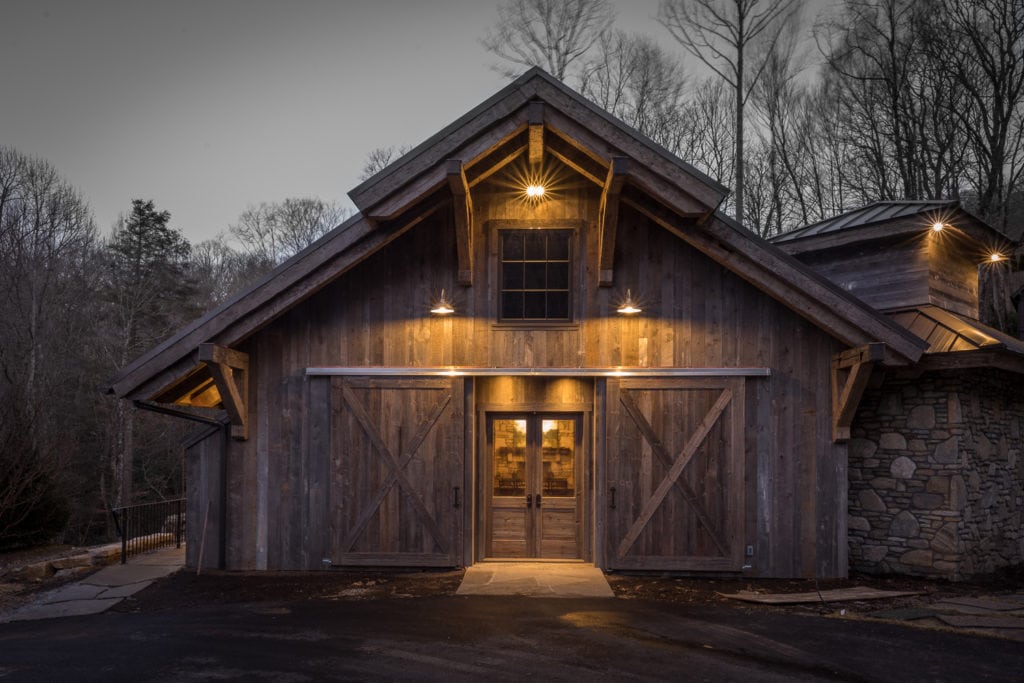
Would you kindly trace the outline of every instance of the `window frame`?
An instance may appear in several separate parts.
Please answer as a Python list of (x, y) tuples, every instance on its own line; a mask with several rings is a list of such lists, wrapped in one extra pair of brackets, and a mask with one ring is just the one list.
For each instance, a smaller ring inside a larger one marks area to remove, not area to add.
[[(490, 293), (489, 297), (491, 325), (495, 329), (539, 329), (543, 330), (578, 329), (582, 320), (584, 293), (582, 276), (584, 255), (580, 238), (585, 222), (573, 219), (563, 220), (518, 220), (494, 219), (488, 221)], [(568, 232), (569, 252), (568, 297), (568, 318), (562, 319), (514, 318), (506, 319), (502, 317), (502, 297), (503, 291), (501, 249), (503, 231), (550, 230)]]

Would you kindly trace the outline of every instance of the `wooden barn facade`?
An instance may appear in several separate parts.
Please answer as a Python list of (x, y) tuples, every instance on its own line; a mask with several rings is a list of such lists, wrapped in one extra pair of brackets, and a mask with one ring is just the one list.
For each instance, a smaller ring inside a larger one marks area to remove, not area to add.
[(185, 416), (216, 409), (225, 420), (200, 432), (187, 446), (188, 564), (233, 569), (318, 569), (331, 566), (465, 566), (488, 558), (531, 557), (582, 560), (606, 569), (714, 572), (765, 577), (841, 577), (847, 574), (847, 445), (854, 411), (873, 367), (910, 367), (928, 344), (716, 211), (727, 191), (539, 70), (532, 70), (350, 193), (360, 213), (212, 313), (196, 321), (121, 371), (110, 390), (138, 405)]

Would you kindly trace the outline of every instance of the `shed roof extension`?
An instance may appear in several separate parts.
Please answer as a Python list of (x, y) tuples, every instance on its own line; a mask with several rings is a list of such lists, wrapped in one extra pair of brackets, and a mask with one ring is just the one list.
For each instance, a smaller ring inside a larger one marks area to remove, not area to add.
[(186, 326), (124, 368), (109, 384), (109, 390), (119, 396), (147, 400), (167, 400), (180, 393), (167, 388), (205, 382), (197, 350), (201, 343), (236, 346), (438, 210), (454, 211), (459, 253), (459, 278), (471, 277), (472, 251), (464, 244), (472, 238), (471, 188), (538, 145), (608, 194), (612, 186), (624, 202), (849, 346), (885, 342), (890, 363), (898, 365), (917, 361), (925, 345), (920, 339), (716, 210), (727, 192), (724, 187), (602, 110), (543, 71), (534, 68), (349, 193), (361, 212), (213, 311)]

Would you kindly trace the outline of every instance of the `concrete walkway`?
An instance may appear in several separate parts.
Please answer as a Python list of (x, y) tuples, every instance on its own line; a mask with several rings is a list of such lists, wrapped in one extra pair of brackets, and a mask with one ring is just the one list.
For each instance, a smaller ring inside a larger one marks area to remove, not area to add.
[(128, 563), (108, 566), (84, 579), (41, 594), (34, 601), (0, 617), (0, 623), (94, 614), (105, 611), (125, 598), (145, 588), (157, 579), (173, 573), (184, 566), (185, 551), (183, 547), (161, 549), (131, 558)]
[(580, 562), (533, 562), (527, 561), (515, 562), (485, 561), (473, 565), (466, 570), (462, 583), (457, 591), (457, 595), (511, 595), (533, 597), (558, 597), (571, 598), (590, 597), (613, 598), (614, 594), (602, 572), (593, 565)]

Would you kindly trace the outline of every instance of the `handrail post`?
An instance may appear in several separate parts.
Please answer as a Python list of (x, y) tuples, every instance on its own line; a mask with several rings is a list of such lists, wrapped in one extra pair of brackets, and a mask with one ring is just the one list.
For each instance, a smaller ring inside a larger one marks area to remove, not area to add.
[(176, 548), (180, 549), (181, 545), (182, 531), (183, 513), (182, 509), (183, 499), (178, 499), (176, 502), (177, 511), (176, 526)]
[(129, 531), (127, 526), (128, 520), (128, 507), (122, 507), (120, 511), (121, 515), (121, 564), (125, 564), (127, 560), (127, 540)]

